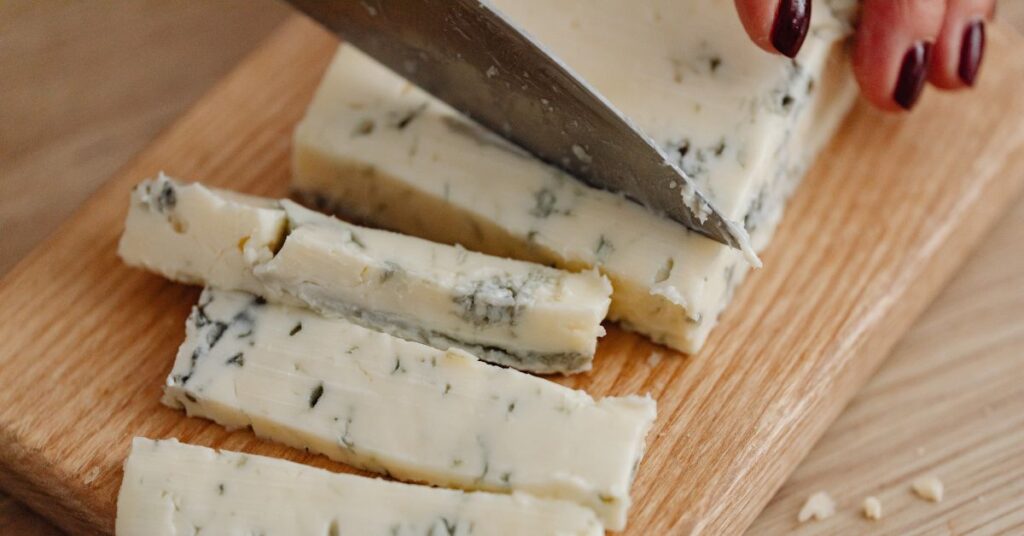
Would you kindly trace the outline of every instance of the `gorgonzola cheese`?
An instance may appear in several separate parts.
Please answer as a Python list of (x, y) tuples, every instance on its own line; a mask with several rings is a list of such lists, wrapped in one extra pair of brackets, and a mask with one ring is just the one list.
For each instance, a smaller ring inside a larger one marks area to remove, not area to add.
[[(354, 49), (341, 46), (293, 140), (294, 191), (308, 204), (380, 226), (501, 255), (552, 263), (570, 269), (597, 267), (611, 279), (614, 291), (609, 317), (659, 342), (690, 353), (699, 349), (749, 267), (742, 255), (650, 213), (616, 195), (587, 187), (492, 135)], [(843, 38), (849, 29), (844, 15), (835, 11), (844, 0), (816, 3), (810, 33), (797, 60), (766, 54), (748, 41), (730, 3), (718, 0), (498, 0), (494, 4), (544, 43), (655, 140), (691, 176), (728, 219), (744, 222), (756, 250), (766, 247), (789, 196), (816, 152), (828, 139), (854, 100), (855, 90), (848, 67), (841, 59)]]
[(522, 491), (541, 497), (570, 500), (593, 509), (608, 529), (622, 529), (630, 503), (629, 490), (644, 448), (645, 437), (655, 417), (655, 403), (650, 398), (633, 396), (592, 399), (588, 394), (515, 370), (488, 365), (457, 349), (441, 350), (357, 326), (342, 319), (324, 318), (306, 309), (266, 303), (248, 293), (206, 289), (187, 323), (187, 334), (166, 385), (164, 403), (230, 427), (251, 426), (257, 435), (322, 454), (344, 463), (408, 480), (464, 489), (503, 492)]
[(172, 536), (186, 534), (288, 536), (461, 536), (504, 535), (597, 536), (605, 533), (591, 511), (569, 502), (537, 499), (523, 494), (508, 495), (440, 489), (331, 472), (288, 461), (179, 443), (176, 439), (157, 441), (136, 437), (126, 464), (117, 504), (116, 534), (120, 536)]
[(536, 264), (494, 257), (395, 233), (351, 225), (286, 201), (254, 198), (206, 188), (199, 184), (181, 185), (164, 176), (136, 187), (118, 252), (124, 260), (182, 282), (206, 284), (256, 293), (273, 301), (307, 306), (325, 315), (343, 317), (362, 325), (440, 348), (461, 348), (494, 363), (542, 373), (571, 373), (589, 369), (610, 301), (611, 285), (596, 271), (573, 273)]
[(183, 186), (161, 174), (157, 179), (145, 181), (136, 186), (132, 193), (124, 230), (119, 243), (119, 255), (129, 264), (147, 269), (179, 282), (202, 285), (211, 282), (223, 287), (264, 294), (266, 288), (253, 276), (251, 267), (270, 260), (283, 242), (288, 227), (287, 216), (274, 201), (210, 190), (200, 185)]

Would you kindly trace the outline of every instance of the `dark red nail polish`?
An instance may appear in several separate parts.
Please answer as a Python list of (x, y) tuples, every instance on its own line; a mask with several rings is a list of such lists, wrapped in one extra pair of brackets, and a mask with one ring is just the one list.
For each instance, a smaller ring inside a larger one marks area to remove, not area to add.
[(984, 23), (980, 20), (976, 20), (968, 25), (964, 31), (962, 39), (958, 71), (959, 78), (969, 86), (974, 86), (982, 60), (985, 46), (985, 30)]
[(795, 57), (802, 45), (808, 31), (811, 17), (812, 0), (780, 0), (779, 6), (777, 10), (771, 34), (771, 43), (779, 52), (788, 57)]
[(906, 110), (910, 110), (917, 101), (924, 87), (928, 72), (932, 43), (923, 41), (918, 41), (904, 55), (896, 87), (893, 94), (894, 101)]

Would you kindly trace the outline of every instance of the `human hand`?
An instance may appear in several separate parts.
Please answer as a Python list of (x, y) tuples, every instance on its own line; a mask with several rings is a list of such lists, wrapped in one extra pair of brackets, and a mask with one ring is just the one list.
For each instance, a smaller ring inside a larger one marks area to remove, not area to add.
[[(927, 82), (940, 89), (955, 90), (973, 86), (977, 78), (985, 46), (984, 22), (993, 16), (996, 0), (864, 0), (853, 46), (853, 68), (863, 95), (876, 106), (884, 110), (908, 110), (912, 108)], [(809, 28), (812, 0), (735, 0), (740, 19), (753, 41), (765, 51), (795, 57)]]

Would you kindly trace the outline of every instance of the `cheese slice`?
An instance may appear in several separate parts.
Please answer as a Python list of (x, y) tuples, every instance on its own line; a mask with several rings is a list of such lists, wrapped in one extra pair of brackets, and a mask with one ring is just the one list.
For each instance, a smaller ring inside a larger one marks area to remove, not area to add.
[(395, 233), (351, 225), (289, 202), (255, 198), (207, 188), (199, 184), (182, 185), (164, 176), (142, 183), (134, 190), (119, 253), (128, 264), (144, 267), (178, 281), (204, 284), (256, 293), (273, 301), (308, 306), (327, 316), (341, 316), (361, 325), (441, 348), (461, 348), (494, 363), (542, 373), (571, 373), (589, 369), (610, 301), (611, 284), (596, 271), (573, 273), (536, 264), (494, 257)]
[(274, 201), (220, 191), (211, 191), (200, 185), (183, 186), (162, 174), (157, 179), (144, 181), (133, 189), (124, 231), (119, 241), (119, 255), (129, 264), (147, 269), (179, 282), (202, 285), (212, 281), (223, 287), (263, 294), (266, 288), (252, 274), (251, 267), (268, 261), (280, 247), (287, 232), (288, 224), (286, 215)]
[[(375, 225), (500, 255), (550, 263), (569, 269), (598, 268), (611, 279), (614, 291), (609, 317), (657, 341), (686, 352), (697, 352), (749, 267), (741, 254), (654, 215), (616, 195), (589, 188), (501, 140), (349, 46), (341, 46), (294, 137), (293, 189), (306, 204)], [(596, 88), (665, 150), (666, 154), (692, 176), (727, 219), (743, 222), (756, 250), (765, 248), (782, 213), (784, 203), (854, 100), (855, 86), (842, 54), (842, 39), (849, 32), (848, 15), (837, 11), (844, 0), (815, 3), (810, 33), (797, 60), (766, 54), (748, 41), (731, 2), (712, 0), (500, 0), (495, 3)]]
[(563, 536), (600, 535), (604, 532), (592, 512), (569, 502), (537, 499), (523, 494), (507, 495), (439, 489), (331, 472), (288, 461), (179, 443), (175, 439), (157, 441), (136, 437), (126, 464), (117, 504), (116, 535), (121, 536), (229, 535), (298, 536), (410, 536), (414, 535), (497, 536), (513, 534)]
[(412, 481), (465, 489), (503, 492), (522, 491), (541, 497), (571, 500), (594, 510), (607, 528), (622, 529), (630, 503), (629, 490), (656, 412), (653, 399), (634, 396), (593, 399), (583, 392), (510, 369), (489, 365), (458, 349), (441, 350), (357, 326), (342, 319), (324, 318), (306, 309), (265, 303), (249, 293), (206, 289), (187, 323), (187, 333), (165, 387), (164, 403), (233, 428), (251, 426), (257, 435), (322, 454), (350, 465)]

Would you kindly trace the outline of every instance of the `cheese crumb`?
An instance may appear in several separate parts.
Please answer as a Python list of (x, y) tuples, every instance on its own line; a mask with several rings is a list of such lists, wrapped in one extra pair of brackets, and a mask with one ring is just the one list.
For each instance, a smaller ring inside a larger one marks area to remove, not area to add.
[(798, 521), (802, 523), (812, 519), (820, 521), (832, 516), (835, 512), (835, 502), (825, 491), (819, 491), (809, 497), (801, 509), (798, 515)]
[(867, 519), (874, 520), (880, 519), (882, 515), (882, 507), (880, 502), (875, 496), (868, 496), (863, 503), (863, 514)]
[(653, 351), (649, 355), (647, 359), (647, 365), (653, 368), (657, 366), (661, 362), (663, 358), (663, 354), (657, 351)]
[(912, 487), (915, 493), (922, 498), (934, 502), (940, 502), (943, 497), (943, 493), (944, 489), (943, 484), (937, 477), (931, 476), (916, 479), (913, 483)]
[(571, 148), (573, 153), (582, 163), (587, 164), (592, 163), (592, 158), (588, 152), (581, 146), (575, 143)]

